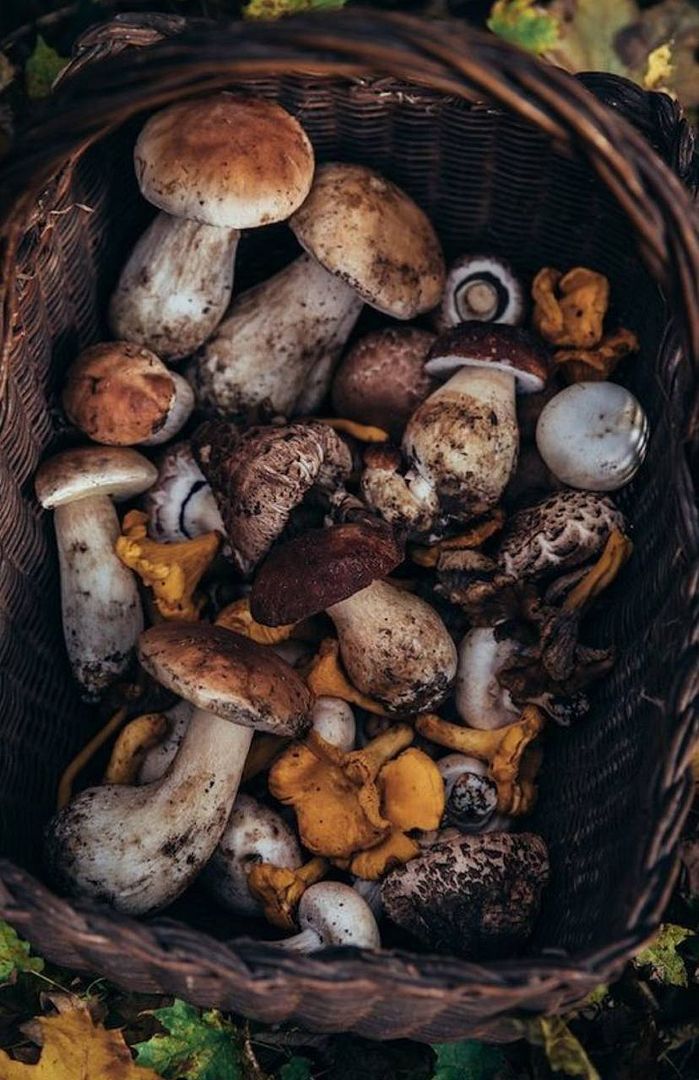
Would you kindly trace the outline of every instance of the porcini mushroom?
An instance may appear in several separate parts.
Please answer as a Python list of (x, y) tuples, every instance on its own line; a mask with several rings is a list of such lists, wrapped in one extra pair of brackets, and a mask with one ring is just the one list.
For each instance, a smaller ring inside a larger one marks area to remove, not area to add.
[(469, 631), (463, 638), (458, 650), (458, 664), (456, 680), (455, 703), (460, 717), (468, 727), (490, 730), (511, 724), (519, 714), (519, 710), (508, 693), (497, 681), (497, 673), (504, 664), (520, 651), (518, 645), (510, 638), (497, 634), (493, 627), (478, 627)]
[(435, 324), (440, 333), (461, 323), (471, 321), (516, 325), (521, 322), (524, 312), (524, 294), (522, 285), (510, 264), (505, 260), (493, 255), (461, 255), (448, 268), (442, 301), (435, 315)]
[(282, 948), (299, 952), (312, 952), (331, 946), (353, 946), (359, 948), (375, 950), (380, 948), (381, 942), (377, 923), (368, 904), (353, 887), (337, 882), (321, 882), (306, 889), (298, 906), (298, 921), (302, 932), (275, 944)]
[(416, 327), (389, 326), (368, 334), (358, 340), (346, 354), (339, 365), (332, 384), (332, 402), (339, 415), (367, 424), (373, 424), (395, 436), (400, 436), (407, 421), (417, 407), (436, 387), (436, 382), (424, 371), (424, 365), (436, 335)]
[(223, 522), (211, 488), (195, 459), (189, 442), (180, 442), (168, 448), (159, 462), (157, 480), (145, 495), (144, 504), (148, 517), (148, 532), (153, 539), (163, 542), (171, 542), (192, 539), (204, 533), (217, 532), (224, 533)]
[(559, 480), (573, 488), (595, 491), (615, 491), (629, 483), (640, 467), (646, 455), (650, 436), (648, 418), (641, 405), (631, 392), (616, 383), (583, 381), (570, 385), (550, 400), (540, 415), (536, 431), (537, 448), (546, 465)]
[(195, 707), (176, 757), (160, 781), (137, 787), (108, 785), (84, 791), (48, 823), (45, 854), (51, 873), (68, 893), (104, 900), (120, 911), (139, 915), (166, 906), (186, 888), (212, 855), (222, 835), (235, 799), (254, 729), (293, 737), (303, 732), (311, 705), (310, 694), (295, 672), (272, 652), (224, 629), (201, 623), (165, 623), (149, 628), (139, 639), (139, 660), (148, 674)]
[(159, 779), (164, 775), (177, 753), (190, 721), (194, 707), (189, 702), (180, 701), (162, 714), (167, 718), (169, 728), (166, 737), (157, 745), (147, 751), (138, 770), (136, 779), (139, 784), (147, 784)]
[(483, 834), (463, 834), (433, 845), (416, 858), (389, 873), (382, 883), (381, 894), (386, 913), (391, 920), (431, 948), (479, 959), (510, 955), (523, 945), (531, 933), (549, 873), (548, 853), (542, 838), (532, 833), (491, 832)]
[(94, 699), (111, 683), (126, 671), (143, 624), (143, 615), (135, 576), (119, 560), (113, 549), (119, 535), (119, 522), (112, 500), (128, 499), (140, 494), (155, 481), (157, 471), (149, 461), (132, 449), (120, 448), (85, 447), (61, 452), (41, 465), (35, 477), (36, 496), (44, 508), (53, 510), (60, 571), (63, 627), (68, 655), (74, 675), (88, 699)]
[(275, 276), (238, 297), (196, 363), (192, 375), (200, 402), (227, 415), (243, 414), (267, 398), (275, 409), (286, 416), (313, 412), (326, 395), (339, 354), (365, 302), (394, 318), (409, 319), (434, 307), (442, 292), (445, 268), (438, 240), (426, 216), (406, 194), (369, 168), (360, 165), (329, 163), (318, 168), (309, 197), (290, 219), (290, 225), (305, 253)]
[(223, 423), (208, 424), (195, 441), (195, 453), (217, 499), (231, 548), (231, 559), (243, 574), (250, 574), (285, 528), (292, 512), (312, 489), (330, 491), (342, 486), (352, 471), (352, 457), (347, 445), (331, 427), (311, 421), (301, 423), (250, 428), (241, 435), (231, 425)]
[(423, 599), (380, 579), (400, 562), (403, 555), (389, 529), (381, 523), (351, 522), (305, 533), (275, 548), (261, 566), (251, 588), (251, 608), (254, 618), (273, 626), (325, 610), (336, 626), (343, 663), (353, 685), (393, 714), (406, 715), (427, 707), (424, 702), (441, 702), (449, 691), (456, 671), (456, 648), (439, 616)]
[(177, 359), (191, 354), (210, 336), (220, 321), (230, 300), (239, 230), (283, 220), (301, 205), (309, 191), (314, 169), (313, 149), (300, 124), (277, 103), (224, 91), (208, 97), (176, 103), (155, 114), (143, 127), (134, 149), (135, 172), (143, 195), (161, 211), (134, 247), (110, 303), (110, 323), (116, 335), (148, 346), (167, 359)]

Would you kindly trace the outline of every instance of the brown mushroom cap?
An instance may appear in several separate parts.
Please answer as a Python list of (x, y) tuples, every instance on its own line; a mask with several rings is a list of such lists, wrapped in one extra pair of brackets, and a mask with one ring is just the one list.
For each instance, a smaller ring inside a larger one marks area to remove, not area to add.
[(357, 342), (344, 357), (335, 376), (332, 388), (333, 405), (339, 415), (362, 423), (375, 425), (396, 436), (400, 434), (408, 420), (417, 407), (436, 387), (436, 382), (424, 370), (424, 363), (436, 335), (416, 327), (396, 327), (390, 326), (367, 334)]
[(196, 706), (234, 723), (279, 735), (295, 737), (306, 729), (313, 698), (304, 683), (292, 668), (272, 651), (226, 629), (201, 623), (165, 622), (154, 626), (144, 632), (139, 639), (139, 659), (145, 670), (165, 687)]
[(294, 214), (289, 223), (300, 244), (331, 273), (342, 278), (370, 305), (395, 318), (408, 319), (432, 309), (440, 301), (445, 279), (445, 265), (439, 241), (426, 215), (408, 195), (373, 170), (360, 165), (331, 163), (317, 169), (311, 191), (303, 206)]
[(304, 201), (312, 183), (314, 164), (313, 149), (300, 123), (275, 102), (224, 92), (212, 96), (181, 102), (167, 107), (150, 118), (139, 135), (134, 152), (136, 173), (143, 196), (156, 206), (173, 215), (216, 226), (243, 229), (286, 219)]
[(390, 528), (384, 524), (349, 523), (309, 531), (275, 548), (261, 566), (252, 586), (250, 608), (254, 618), (265, 625), (275, 626), (297, 621), (326, 610), (386, 575), (402, 561), (403, 553)]
[(387, 915), (396, 923), (433, 949), (483, 959), (510, 954), (524, 943), (531, 933), (549, 871), (548, 854), (543, 839), (532, 833), (491, 832), (459, 835), (431, 847), (423, 854), (389, 873), (383, 881), (381, 894)]
[(438, 337), (431, 349), (425, 365), (426, 373), (435, 376), (448, 376), (465, 366), (490, 368), (511, 373), (516, 377), (518, 393), (538, 393), (545, 387), (550, 369), (548, 355), (543, 345), (532, 335), (521, 328), (508, 325), (472, 321), (459, 324)]
[(125, 446), (140, 443), (156, 434), (166, 422), (175, 394), (175, 384), (169, 371), (155, 353), (139, 345), (119, 341), (95, 345), (83, 351), (69, 369), (62, 400), (65, 411), (70, 421), (93, 440), (106, 445)]

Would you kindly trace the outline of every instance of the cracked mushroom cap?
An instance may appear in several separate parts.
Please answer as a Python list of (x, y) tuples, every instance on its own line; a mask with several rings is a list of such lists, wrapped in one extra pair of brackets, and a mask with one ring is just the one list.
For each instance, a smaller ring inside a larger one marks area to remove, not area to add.
[(558, 575), (599, 555), (604, 547), (611, 532), (615, 529), (626, 533), (625, 517), (609, 497), (592, 492), (566, 489), (555, 493), (533, 506), (522, 509), (511, 517), (503, 533), (498, 555), (498, 562), (505, 572), (519, 580), (533, 579), (548, 575)]
[(549, 872), (547, 848), (540, 836), (531, 833), (492, 832), (460, 835), (430, 847), (418, 857), (389, 873), (383, 881), (381, 893), (386, 913), (393, 921), (432, 949), (480, 959), (508, 955), (522, 946), (531, 934)]
[(139, 641), (139, 659), (146, 672), (168, 689), (193, 705), (234, 723), (279, 735), (294, 737), (301, 735), (308, 726), (312, 697), (305, 684), (292, 668), (272, 651), (225, 629), (201, 623), (178, 622), (157, 624), (142, 634)]
[(349, 523), (309, 531), (275, 548), (262, 565), (253, 583), (250, 599), (251, 612), (257, 621), (272, 626), (294, 622), (326, 610), (386, 575), (402, 561), (403, 553), (390, 528), (382, 523)]
[(147, 121), (136, 142), (134, 157), (136, 174), (142, 194), (151, 203), (170, 214), (214, 226), (244, 229), (284, 220), (304, 202), (313, 180), (314, 160), (312, 146), (299, 122), (276, 103), (239, 94), (224, 92), (212, 96), (180, 102), (158, 112)]
[(462, 367), (473, 367), (508, 372), (515, 376), (518, 394), (538, 393), (543, 390), (549, 376), (550, 367), (547, 351), (534, 336), (518, 327), (473, 321), (459, 324), (441, 335), (432, 346), (424, 369), (429, 375), (448, 378)]
[(317, 168), (309, 197), (288, 222), (300, 244), (330, 273), (340, 277), (358, 293), (364, 301), (385, 314), (401, 319), (410, 319), (433, 308), (439, 303), (445, 281), (445, 268), (440, 243), (426, 215), (407, 194), (376, 172), (364, 166), (354, 164), (330, 163)]

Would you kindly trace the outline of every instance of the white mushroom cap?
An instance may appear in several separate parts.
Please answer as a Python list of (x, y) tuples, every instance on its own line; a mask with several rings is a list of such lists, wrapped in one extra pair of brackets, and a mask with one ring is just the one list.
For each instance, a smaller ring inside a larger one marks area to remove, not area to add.
[(312, 951), (331, 946), (352, 946), (368, 949), (380, 949), (380, 935), (376, 921), (368, 904), (352, 886), (330, 881), (323, 881), (308, 888), (302, 896), (298, 909), (298, 921), (302, 932), (296, 937), (280, 943), (283, 947), (300, 951)]
[(474, 320), (515, 325), (521, 321), (524, 310), (524, 294), (522, 285), (507, 261), (492, 255), (462, 255), (453, 262), (448, 270), (443, 298), (435, 320), (438, 330), (442, 331), (466, 321)]
[(286, 219), (306, 198), (312, 181), (314, 166), (313, 148), (299, 123), (276, 102), (225, 92), (208, 97), (180, 102), (163, 109), (148, 120), (137, 139), (134, 155), (136, 173), (143, 196), (150, 202), (170, 214), (214, 226), (244, 229)]
[(132, 498), (142, 493), (154, 483), (157, 477), (157, 469), (146, 458), (132, 448), (95, 446), (71, 449), (59, 453), (42, 464), (36, 474), (35, 485), (36, 495), (43, 507), (50, 509), (92, 496), (108, 496), (118, 501)]
[(326, 696), (319, 696), (316, 700), (310, 714), (312, 728), (322, 739), (341, 750), (348, 751), (354, 749), (356, 738), (356, 725), (353, 711), (349, 703), (339, 698)]
[(455, 702), (459, 715), (467, 726), (484, 730), (492, 730), (512, 723), (519, 713), (508, 691), (497, 682), (497, 673), (502, 667), (518, 650), (517, 644), (510, 639), (497, 640), (494, 628), (477, 626), (464, 636), (458, 650), (459, 657), (456, 680)]
[(575, 382), (552, 398), (542, 410), (536, 429), (536, 443), (542, 458), (553, 474), (564, 483), (575, 488), (596, 491), (615, 491), (631, 481), (645, 458), (649, 439), (649, 423), (643, 408), (633, 394), (620, 385), (610, 382)]

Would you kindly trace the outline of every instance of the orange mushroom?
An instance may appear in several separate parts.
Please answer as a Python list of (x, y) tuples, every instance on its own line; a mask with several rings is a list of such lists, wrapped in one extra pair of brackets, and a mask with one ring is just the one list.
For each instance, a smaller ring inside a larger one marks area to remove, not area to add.
[(388, 714), (379, 703), (362, 693), (351, 684), (341, 664), (339, 657), (339, 641), (333, 638), (326, 638), (321, 642), (318, 652), (311, 662), (306, 675), (306, 681), (309, 688), (317, 697), (324, 696), (340, 698), (378, 716), (387, 716)]
[(583, 267), (576, 267), (563, 274), (555, 268), (545, 267), (538, 272), (532, 284), (532, 294), (535, 304), (533, 315), (533, 323), (539, 334), (548, 342), (555, 345), (587, 349), (597, 345), (602, 338), (603, 322), (609, 304), (609, 282), (604, 275)]
[(321, 880), (327, 874), (328, 862), (324, 858), (316, 857), (297, 869), (277, 867), (267, 863), (262, 863), (252, 866), (247, 879), (249, 892), (262, 904), (265, 916), (271, 924), (285, 930), (292, 930), (296, 928), (296, 911), (298, 904), (307, 888)]

